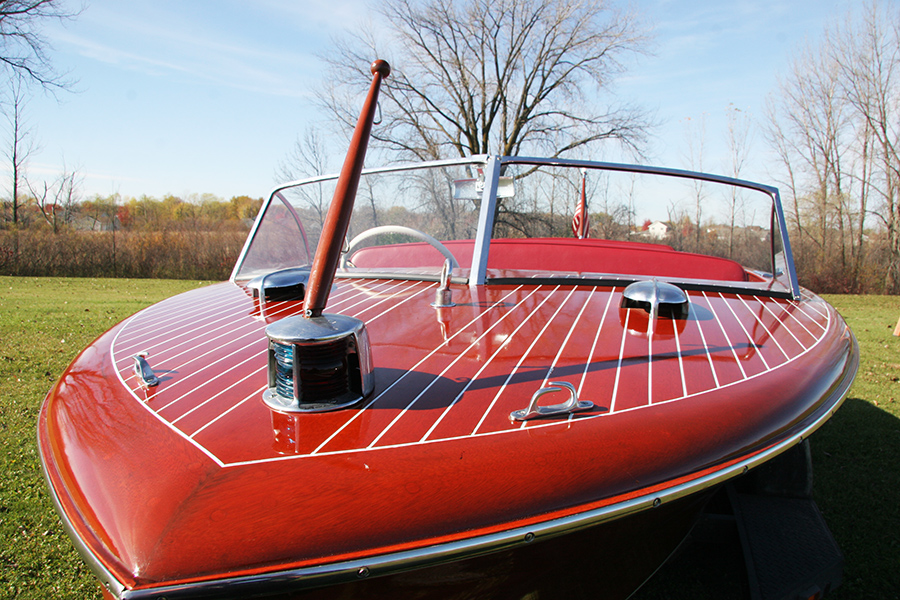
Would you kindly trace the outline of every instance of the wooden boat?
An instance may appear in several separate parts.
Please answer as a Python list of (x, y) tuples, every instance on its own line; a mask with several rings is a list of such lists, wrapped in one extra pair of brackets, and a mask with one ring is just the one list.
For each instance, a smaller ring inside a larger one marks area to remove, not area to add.
[[(38, 424), (41, 459), (60, 517), (109, 596), (121, 598), (318, 597), (573, 597), (588, 584), (593, 597), (624, 598), (644, 581), (684, 537), (711, 492), (801, 443), (839, 407), (855, 373), (859, 358), (853, 335), (831, 305), (798, 285), (778, 192), (770, 186), (685, 171), (585, 161), (488, 156), (362, 171), (367, 134), (385, 64), (375, 63), (373, 83), (342, 175), (296, 182), (276, 189), (260, 213), (230, 280), (154, 304), (112, 328), (79, 355), (46, 398)], [(620, 240), (587, 238), (586, 214), (602, 215), (611, 201), (646, 214), (682, 194), (713, 223), (716, 197), (730, 206), (731, 228), (674, 231), (668, 240), (709, 249), (750, 249), (755, 266), (662, 245), (629, 227)], [(334, 191), (334, 202), (318, 234), (309, 200)], [(576, 212), (575, 237), (551, 235)], [(345, 235), (380, 226), (344, 245)], [(307, 235), (321, 240), (310, 257)]]

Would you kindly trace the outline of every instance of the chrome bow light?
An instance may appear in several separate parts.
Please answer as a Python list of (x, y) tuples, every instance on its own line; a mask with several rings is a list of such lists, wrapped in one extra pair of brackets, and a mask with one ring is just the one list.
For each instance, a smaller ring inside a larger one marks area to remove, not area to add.
[(290, 317), (269, 325), (265, 330), (269, 341), (268, 364), (268, 388), (262, 396), (266, 404), (275, 410), (291, 412), (321, 412), (348, 407), (356, 403), (372, 392), (374, 385), (373, 369), (367, 332), (363, 321), (343, 315), (326, 314), (316, 318)]

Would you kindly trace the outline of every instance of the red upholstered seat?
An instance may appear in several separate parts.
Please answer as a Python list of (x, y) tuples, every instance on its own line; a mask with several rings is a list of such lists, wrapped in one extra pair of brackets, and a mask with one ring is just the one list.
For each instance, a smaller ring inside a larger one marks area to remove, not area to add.
[[(737, 263), (727, 259), (673, 250), (670, 246), (655, 244), (589, 239), (580, 240), (569, 238), (530, 238), (526, 239), (498, 239), (491, 242), (488, 265), (491, 269), (553, 272), (557, 271), (733, 281), (748, 281), (748, 273)], [(354, 254), (352, 261), (357, 267), (374, 268), (404, 268), (441, 265), (441, 254), (425, 242), (365, 247)], [(470, 268), (474, 243), (473, 239), (443, 242), (463, 268)]]

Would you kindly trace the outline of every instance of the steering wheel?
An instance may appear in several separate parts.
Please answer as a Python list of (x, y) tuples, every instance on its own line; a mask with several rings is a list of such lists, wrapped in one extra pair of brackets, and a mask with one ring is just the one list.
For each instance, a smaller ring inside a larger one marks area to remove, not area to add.
[(442, 254), (451, 264), (451, 269), (457, 269), (459, 265), (452, 253), (440, 241), (433, 237), (420, 231), (405, 226), (389, 225), (375, 227), (362, 232), (353, 238), (349, 243), (347, 249), (341, 256), (341, 260), (340, 264), (341, 268), (346, 268), (349, 266), (353, 266), (347, 257), (352, 255), (358, 248), (361, 242), (371, 237), (379, 235), (393, 233), (407, 235), (428, 243)]

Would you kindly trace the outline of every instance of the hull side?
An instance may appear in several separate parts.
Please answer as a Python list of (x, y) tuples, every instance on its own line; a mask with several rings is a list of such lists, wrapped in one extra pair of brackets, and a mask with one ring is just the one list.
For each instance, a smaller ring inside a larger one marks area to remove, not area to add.
[[(63, 515), (102, 568), (126, 595), (231, 578), (232, 583), (291, 572), (297, 585), (333, 583), (365, 567), (378, 574), (523, 546), (528, 532), (539, 532), (539, 541), (618, 519), (701, 492), (798, 442), (836, 409), (855, 371), (856, 350), (852, 335), (831, 307), (811, 295), (799, 301), (691, 291), (692, 317), (649, 334), (639, 313), (618, 310), (621, 290), (569, 286), (492, 286), (456, 294), (457, 307), (448, 316), (427, 306), (434, 294), (433, 283), (372, 281), (340, 283), (333, 294), (335, 309), (364, 318), (372, 336), (377, 388), (371, 400), (350, 411), (319, 415), (287, 415), (271, 411), (262, 404), (266, 323), (300, 311), (299, 303), (281, 302), (261, 307), (239, 287), (228, 283), (180, 296), (148, 309), (104, 335), (76, 360), (47, 398), (39, 426), (42, 458)], [(596, 409), (570, 418), (522, 425), (507, 418), (549, 379), (570, 381)], [(130, 374), (130, 354), (147, 349), (162, 383), (149, 394)], [(408, 562), (378, 557), (419, 557)]]

